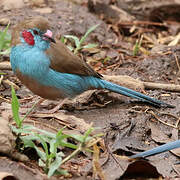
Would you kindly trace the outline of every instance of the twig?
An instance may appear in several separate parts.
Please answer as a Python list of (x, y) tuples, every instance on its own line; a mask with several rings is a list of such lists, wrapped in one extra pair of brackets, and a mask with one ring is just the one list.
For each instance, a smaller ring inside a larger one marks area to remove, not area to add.
[(19, 90), (21, 88), (18, 86), (13, 82), (8, 79), (4, 80), (3, 79), (3, 83), (5, 83), (9, 85), (10, 87), (11, 85), (17, 90)]
[[(83, 142), (81, 142), (76, 150), (74, 151), (68, 156), (62, 160), (61, 164), (65, 163), (67, 161), (73, 157), (80, 152), (84, 150), (87, 146), (85, 146), (86, 139), (86, 135), (85, 137), (84, 135)], [(90, 126), (92, 127), (92, 122)]]
[(157, 114), (156, 114), (150, 109), (146, 109), (148, 110), (144, 111), (150, 114), (156, 118), (156, 120), (157, 120), (163, 124), (167, 126), (172, 127), (176, 129), (180, 129), (180, 128), (179, 128), (175, 125), (170, 124), (163, 121), (159, 118)]
[(176, 173), (180, 176), (180, 173), (179, 168), (176, 167), (176, 165), (172, 165), (173, 168)]
[(1, 75), (0, 80), (0, 84), (1, 84), (4, 77), (5, 76)]
[[(46, 127), (55, 131), (58, 132), (58, 129), (53, 127), (53, 126), (50, 125), (46, 123), (43, 123), (38, 121), (30, 120), (26, 120), (26, 119), (22, 122), (25, 123), (33, 123), (36, 128), (36, 124), (40, 124), (42, 127)], [(15, 125), (17, 123), (13, 122), (12, 121), (11, 125)]]
[(81, 151), (82, 151), (83, 147), (82, 149), (82, 143), (81, 143), (78, 148), (74, 151), (68, 156), (62, 160), (61, 164), (62, 164), (69, 160)]
[(22, 120), (23, 122), (25, 118), (26, 120), (26, 118), (34, 109), (39, 103), (39, 101), (38, 101), (34, 103), (32, 107), (31, 107), (29, 111), (28, 110)]
[(179, 121), (180, 123), (180, 118), (174, 115), (169, 113), (166, 113), (158, 112), (162, 115), (166, 115), (174, 117), (174, 118), (178, 120), (176, 121), (175, 125), (178, 129)]
[(30, 100), (32, 101), (32, 99), (36, 96), (32, 95), (31, 96), (23, 98), (24, 99), (19, 99), (19, 102), (22, 103), (26, 102)]
[(106, 162), (104, 164), (108, 161), (110, 156), (111, 156), (116, 163), (116, 165), (117, 163), (122, 170), (123, 170), (123, 169), (121, 165), (112, 152), (108, 144), (107, 140), (108, 132), (107, 132), (104, 138), (105, 147), (106, 147), (108, 154), (108, 158)]
[(1, 96), (0, 95), (0, 99), (1, 99), (10, 104), (11, 104), (11, 100), (4, 98)]
[(175, 124), (175, 125), (177, 128), (180, 122), (180, 118), (179, 117)]
[(180, 92), (180, 85), (170, 84), (155, 83), (149, 82), (143, 82), (144, 87), (147, 89), (160, 89), (170, 91)]
[(98, 144), (94, 144), (93, 147), (93, 162), (92, 160), (93, 166), (93, 176), (92, 174), (93, 179), (96, 179), (96, 175), (100, 177), (99, 178), (102, 180), (105, 180), (104, 171), (103, 173), (102, 166), (99, 161), (99, 157), (100, 151), (98, 146), (96, 145)]
[(119, 22), (118, 25), (147, 25), (160, 26), (165, 26), (165, 24), (156, 22), (144, 21), (134, 21), (132, 22)]
[(179, 72), (180, 72), (180, 67), (178, 59), (176, 53), (174, 53), (174, 55), (176, 62)]
[(66, 121), (66, 120), (58, 118), (57, 116), (56, 118), (56, 114), (59, 114), (57, 113), (53, 115), (51, 114), (42, 114), (38, 113), (38, 115), (36, 112), (35, 114), (31, 114), (31, 117), (38, 118), (54, 118), (54, 122), (55, 121), (61, 125), (68, 127), (69, 129), (78, 130), (80, 129), (72, 127), (75, 125), (73, 125), (69, 122)]
[(157, 83), (153, 82), (145, 82), (138, 80), (140, 79), (135, 79), (129, 76), (125, 76), (121, 75), (117, 76), (113, 76), (103, 75), (104, 79), (108, 81), (112, 81), (113, 82), (121, 85), (124, 86), (133, 87), (131, 88), (137, 87), (143, 89), (160, 89), (168, 91), (171, 91), (180, 92), (180, 85), (172, 84)]

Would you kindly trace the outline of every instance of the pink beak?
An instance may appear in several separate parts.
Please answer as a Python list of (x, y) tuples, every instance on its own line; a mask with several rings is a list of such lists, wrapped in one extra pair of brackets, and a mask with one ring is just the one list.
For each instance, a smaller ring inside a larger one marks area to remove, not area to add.
[(56, 43), (56, 42), (52, 37), (53, 34), (52, 33), (50, 30), (47, 30), (47, 32), (43, 34), (43, 38), (44, 40), (48, 40), (54, 43)]

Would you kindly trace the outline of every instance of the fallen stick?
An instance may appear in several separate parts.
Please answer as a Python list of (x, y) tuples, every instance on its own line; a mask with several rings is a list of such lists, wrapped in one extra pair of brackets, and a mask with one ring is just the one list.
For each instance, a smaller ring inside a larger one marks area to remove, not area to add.
[(169, 91), (180, 92), (180, 85), (170, 84), (155, 83), (151, 82), (143, 82), (145, 89), (152, 89), (150, 90), (156, 89), (160, 89)]
[(148, 89), (154, 90), (155, 89), (159, 89), (163, 90), (176, 92), (180, 92), (180, 85), (172, 84), (167, 84), (151, 82), (145, 82), (138, 80), (140, 79), (135, 79), (129, 76), (124, 75), (112, 76), (107, 75), (103, 75), (104, 79), (110, 81), (111, 81), (122, 86), (128, 87), (128, 88), (136, 90), (141, 89), (141, 90)]

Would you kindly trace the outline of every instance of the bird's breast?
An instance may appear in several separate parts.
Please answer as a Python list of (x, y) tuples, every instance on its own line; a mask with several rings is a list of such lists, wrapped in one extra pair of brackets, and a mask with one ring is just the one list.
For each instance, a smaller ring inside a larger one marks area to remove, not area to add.
[(11, 65), (14, 72), (16, 72), (17, 68), (23, 75), (26, 75), (35, 79), (42, 79), (48, 73), (49, 69), (50, 61), (48, 57), (44, 52), (40, 50), (36, 47), (29, 47), (27, 46), (19, 45), (12, 48), (10, 56)]
[(67, 97), (65, 95), (65, 94), (58, 89), (54, 87), (48, 86), (42, 84), (36, 80), (27, 76), (28, 75), (24, 75), (18, 70), (17, 69), (16, 74), (17, 76), (22, 83), (35, 94), (41, 96), (42, 98), (54, 100), (55, 99), (59, 99)]

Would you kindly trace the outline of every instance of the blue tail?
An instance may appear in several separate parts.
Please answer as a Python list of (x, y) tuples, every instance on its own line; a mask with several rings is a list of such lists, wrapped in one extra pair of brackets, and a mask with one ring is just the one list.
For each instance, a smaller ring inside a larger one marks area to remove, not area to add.
[(156, 99), (135, 91), (128, 88), (123, 87), (113, 83), (107, 81), (102, 79), (97, 79), (100, 80), (99, 85), (101, 88), (109, 90), (113, 92), (117, 93), (130, 97), (140, 100), (144, 102), (146, 102), (158, 107), (165, 107), (174, 108), (175, 106), (168, 104)]
[(146, 151), (144, 152), (143, 152), (130, 156), (130, 158), (136, 158), (145, 157), (157, 154), (164, 152), (169, 151), (176, 148), (180, 148), (180, 140), (175, 140), (177, 141), (170, 142), (168, 143), (157, 147)]

